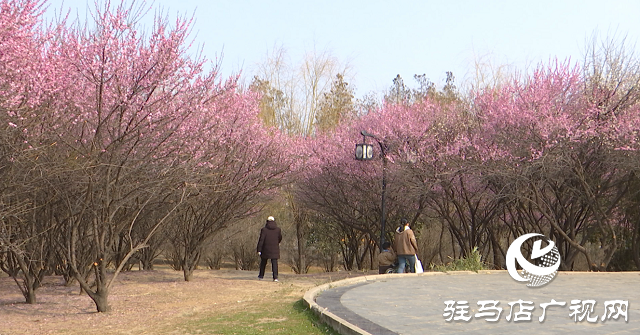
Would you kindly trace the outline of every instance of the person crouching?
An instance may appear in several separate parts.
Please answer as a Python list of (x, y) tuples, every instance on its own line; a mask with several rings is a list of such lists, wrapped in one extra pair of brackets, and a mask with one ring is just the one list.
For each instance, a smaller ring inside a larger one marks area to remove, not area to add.
[(396, 260), (396, 256), (394, 252), (391, 248), (391, 244), (389, 242), (385, 242), (381, 245), (383, 250), (379, 253), (378, 257), (379, 269), (379, 274), (383, 274), (387, 272), (391, 268), (395, 265)]

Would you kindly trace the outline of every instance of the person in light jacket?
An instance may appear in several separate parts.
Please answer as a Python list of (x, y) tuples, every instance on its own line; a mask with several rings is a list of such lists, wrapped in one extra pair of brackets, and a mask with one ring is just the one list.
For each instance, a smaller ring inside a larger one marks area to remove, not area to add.
[(396, 256), (391, 247), (391, 243), (385, 241), (382, 245), (383, 250), (379, 253), (378, 257), (379, 269), (379, 274), (384, 274), (388, 270), (393, 267), (396, 261)]
[(416, 261), (415, 259), (418, 249), (416, 239), (414, 234), (410, 227), (409, 223), (406, 219), (402, 219), (400, 227), (396, 230), (395, 235), (394, 245), (398, 260), (398, 273), (404, 273), (406, 263), (409, 263), (410, 272), (415, 272), (415, 265)]
[(261, 259), (260, 265), (260, 269), (258, 277), (261, 281), (264, 277), (267, 260), (271, 260), (272, 271), (273, 275), (273, 280), (277, 282), (278, 280), (278, 260), (280, 257), (280, 253), (279, 244), (282, 239), (281, 229), (277, 225), (273, 216), (269, 216), (265, 225), (261, 230), (259, 240), (257, 246), (257, 252)]

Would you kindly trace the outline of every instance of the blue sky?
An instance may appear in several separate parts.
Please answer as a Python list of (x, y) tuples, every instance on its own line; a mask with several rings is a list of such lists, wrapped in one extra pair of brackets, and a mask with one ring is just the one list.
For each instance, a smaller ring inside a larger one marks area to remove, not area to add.
[[(399, 73), (411, 87), (414, 74), (424, 74), (439, 86), (443, 84), (446, 71), (453, 71), (459, 84), (470, 79), (475, 60), (489, 61), (496, 65), (509, 65), (521, 70), (552, 58), (581, 60), (588, 39), (597, 31), (602, 37), (614, 35), (618, 37), (626, 36), (629, 46), (634, 46), (640, 41), (640, 0), (613, 0), (457, 1), (409, 1), (405, 0), (385, 1), (370, 0), (366, 1), (328, 0), (321, 1), (277, 0), (155, 0), (153, 8), (161, 8), (172, 18), (179, 14), (195, 17), (194, 31), (196, 43), (203, 46), (205, 55), (212, 59), (223, 54), (222, 74), (226, 76), (242, 71), (243, 75), (250, 77), (258, 64), (274, 46), (284, 46), (293, 63), (299, 62), (306, 51), (327, 50), (343, 62), (349, 62), (353, 78), (350, 83), (357, 88), (357, 97), (371, 91), (382, 91), (391, 86), (393, 78)], [(78, 12), (83, 19), (87, 3), (94, 4), (92, 0), (49, 0), (49, 15), (62, 7), (70, 10), (74, 18)]]

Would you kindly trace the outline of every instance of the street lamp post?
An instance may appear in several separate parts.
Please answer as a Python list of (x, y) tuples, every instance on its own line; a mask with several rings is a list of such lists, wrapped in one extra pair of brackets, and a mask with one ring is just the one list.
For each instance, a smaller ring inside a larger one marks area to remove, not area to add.
[(387, 149), (385, 141), (380, 139), (376, 136), (363, 130), (360, 135), (363, 135), (363, 143), (356, 144), (355, 157), (358, 160), (371, 160), (373, 157), (373, 149), (372, 145), (366, 143), (366, 137), (371, 137), (379, 144), (381, 151), (381, 155), (383, 163), (381, 209), (382, 212), (380, 222), (381, 229), (380, 236), (380, 245), (379, 243), (380, 250), (382, 250), (382, 246), (385, 241), (386, 210), (386, 204), (385, 200), (386, 196), (386, 189), (387, 153)]

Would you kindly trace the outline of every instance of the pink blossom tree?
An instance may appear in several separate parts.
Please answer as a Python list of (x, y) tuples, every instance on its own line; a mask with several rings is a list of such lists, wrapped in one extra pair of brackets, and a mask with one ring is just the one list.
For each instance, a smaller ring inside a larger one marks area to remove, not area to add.
[(0, 5), (0, 149), (2, 160), (0, 171), (0, 268), (14, 278), (24, 296), (27, 303), (36, 303), (36, 291), (44, 275), (50, 272), (51, 261), (54, 249), (54, 239), (47, 233), (53, 230), (49, 220), (52, 207), (56, 200), (55, 194), (42, 186), (47, 183), (42, 176), (50, 166), (46, 159), (39, 159), (42, 155), (42, 146), (29, 142), (30, 132), (37, 123), (20, 115), (27, 114), (31, 115), (43, 96), (42, 89), (47, 80), (39, 73), (44, 68), (42, 42), (50, 37), (49, 30), (43, 29), (40, 18), (43, 10), (43, 2), (29, 0), (17, 1), (1, 0)]
[(203, 107), (202, 113), (198, 113), (188, 120), (189, 127), (183, 129), (187, 140), (181, 155), (189, 158), (182, 163), (185, 183), (188, 191), (184, 206), (179, 209), (168, 237), (180, 261), (185, 280), (189, 281), (200, 259), (204, 247), (220, 232), (231, 225), (258, 212), (264, 203), (283, 185), (288, 182), (287, 178), (294, 166), (290, 153), (294, 148), (287, 138), (274, 129), (265, 127), (259, 120), (258, 96), (252, 93), (239, 91), (235, 81), (229, 81), (215, 99), (206, 103)]
[[(171, 24), (164, 18), (156, 18), (153, 29), (146, 35), (136, 29), (143, 7), (105, 4), (92, 11), (93, 22), (72, 27), (63, 24), (38, 35), (30, 30), (38, 19), (40, 2), (19, 2), (31, 9), (25, 19), (14, 18), (24, 14), (13, 2), (3, 1), (3, 21), (15, 21), (24, 26), (8, 27), (6, 35), (13, 47), (1, 55), (25, 63), (4, 67), (0, 80), (4, 86), (2, 101), (4, 127), (18, 130), (7, 133), (19, 141), (19, 149), (4, 147), (21, 153), (30, 153), (23, 161), (37, 165), (41, 177), (37, 182), (48, 187), (35, 190), (41, 195), (52, 194), (46, 208), (52, 208), (40, 225), (54, 238), (46, 244), (53, 246), (60, 267), (76, 280), (95, 303), (99, 312), (109, 311), (108, 292), (131, 256), (147, 247), (162, 225), (174, 224), (173, 231), (182, 232), (185, 279), (189, 279), (197, 262), (197, 255), (204, 244), (223, 227), (260, 209), (259, 200), (282, 183), (291, 166), (285, 138), (275, 130), (264, 128), (257, 120), (257, 96), (238, 89), (236, 77), (221, 82), (215, 68), (208, 73), (203, 70), (207, 60), (187, 56), (189, 21), (179, 18)], [(2, 251), (26, 243), (13, 243), (4, 232), (0, 237)], [(20, 227), (15, 220), (6, 220), (2, 227)], [(171, 215), (188, 219), (184, 225)], [(107, 273), (108, 267), (116, 267), (112, 276)], [(141, 217), (154, 208), (154, 215)], [(27, 276), (25, 285), (34, 287)]]
[[(583, 80), (577, 67), (572, 67), (567, 63), (556, 63), (546, 67), (541, 67), (530, 77), (522, 81), (515, 81), (498, 91), (482, 92), (475, 101), (475, 109), (483, 124), (483, 144), (496, 146), (514, 173), (509, 180), (519, 205), (506, 217), (505, 223), (518, 223), (536, 227), (557, 239), (567, 270), (571, 267), (578, 253), (582, 253), (593, 270), (606, 270), (608, 264), (618, 247), (616, 232), (620, 222), (620, 201), (627, 191), (632, 171), (625, 167), (629, 150), (636, 150), (637, 146), (635, 134), (640, 124), (636, 116), (637, 107), (625, 108), (605, 115), (584, 90)], [(586, 244), (597, 241), (604, 252), (598, 265), (592, 261), (593, 257), (586, 248)]]
[[(379, 193), (366, 199), (380, 174), (382, 160), (361, 165), (353, 159), (351, 151), (363, 129), (380, 136), (388, 146), (389, 175), (398, 187), (399, 200), (417, 212), (416, 217), (427, 212), (436, 214), (456, 241), (464, 256), (477, 247), (486, 255), (492, 253), (495, 266), (502, 267), (507, 240), (533, 229), (553, 236), (559, 245), (567, 269), (571, 267), (578, 254), (583, 254), (593, 269), (605, 270), (619, 246), (617, 235), (626, 220), (621, 200), (628, 194), (635, 170), (629, 166), (635, 156), (638, 126), (637, 105), (625, 98), (636, 93), (625, 91), (619, 108), (605, 110), (600, 100), (594, 99), (594, 87), (586, 84), (579, 67), (557, 62), (538, 68), (530, 77), (518, 78), (498, 89), (477, 92), (468, 103), (458, 99), (438, 99), (436, 94), (426, 94), (423, 98), (390, 104), (353, 122), (344, 124), (328, 137), (318, 136), (311, 141), (308, 176), (302, 186), (301, 196), (313, 209), (347, 222), (370, 234), (377, 229), (375, 219), (367, 221), (350, 213), (364, 214), (363, 204), (376, 204)], [(587, 244), (601, 245), (602, 254), (597, 256), (588, 250)], [(611, 92), (602, 94), (607, 97), (618, 96)], [(606, 91), (607, 87), (602, 86), (597, 90)]]
[[(348, 267), (351, 259), (356, 259), (360, 268), (364, 254), (368, 253), (372, 257), (378, 245), (381, 232), (382, 198), (382, 170), (386, 170), (385, 216), (388, 223), (382, 233), (387, 241), (391, 240), (392, 233), (403, 217), (417, 223), (427, 201), (422, 195), (408, 190), (406, 181), (407, 175), (405, 170), (412, 154), (406, 148), (407, 135), (413, 131), (422, 131), (433, 122), (434, 116), (426, 110), (402, 104), (397, 105), (387, 104), (382, 108), (361, 118), (342, 123), (333, 132), (320, 134), (308, 140), (305, 152), (309, 154), (304, 171), (304, 179), (299, 182), (297, 196), (305, 206), (324, 216), (326, 221), (335, 224), (335, 231), (344, 231), (344, 237), (336, 240), (346, 243), (343, 247), (343, 257)], [(371, 161), (365, 162), (354, 160), (354, 145), (363, 141), (362, 130), (375, 134), (387, 153), (387, 157), (382, 157), (378, 143), (370, 138), (365, 140), (375, 145), (376, 157)], [(364, 233), (364, 243), (360, 244), (363, 238), (357, 235)], [(357, 255), (349, 253), (361, 253)]]
[[(107, 1), (101, 9), (98, 5), (92, 14), (95, 21), (90, 25), (64, 29), (48, 44), (49, 66), (53, 68), (50, 99), (45, 106), (47, 113), (42, 116), (41, 136), (47, 138), (56, 149), (54, 153), (63, 168), (50, 178), (60, 179), (71, 173), (68, 186), (61, 191), (66, 201), (57, 220), (66, 228), (63, 236), (67, 262), (75, 278), (94, 301), (99, 312), (109, 311), (108, 293), (118, 274), (130, 256), (145, 245), (144, 239), (137, 244), (128, 236), (129, 249), (125, 256), (115, 260), (110, 248), (124, 236), (129, 235), (145, 206), (166, 197), (166, 189), (175, 192), (173, 209), (179, 202), (185, 186), (176, 177), (175, 166), (182, 143), (180, 129), (204, 103), (214, 98), (220, 90), (215, 82), (215, 71), (209, 74), (202, 73), (203, 61), (192, 61), (186, 54), (189, 22), (178, 18), (172, 29), (165, 19), (158, 18), (148, 37), (135, 29), (139, 11), (135, 7), (113, 6)], [(117, 269), (113, 276), (107, 276), (107, 266), (113, 262)], [(166, 214), (155, 225), (166, 221)], [(158, 229), (152, 228), (148, 237)]]
[[(237, 157), (216, 152), (216, 145), (230, 147), (244, 130), (232, 128), (248, 125), (237, 121), (246, 117), (246, 110), (252, 110), (252, 99), (239, 93), (233, 79), (225, 83), (218, 81), (215, 67), (209, 74), (203, 71), (205, 60), (195, 60), (187, 56), (189, 20), (177, 19), (171, 26), (166, 19), (157, 18), (151, 32), (147, 36), (136, 29), (140, 11), (137, 7), (113, 6), (107, 1), (103, 7), (96, 7), (92, 14), (94, 22), (84, 26), (56, 29), (52, 38), (41, 42), (42, 72), (32, 73), (27, 77), (41, 78), (46, 85), (28, 85), (40, 99), (28, 108), (10, 110), (10, 122), (26, 130), (25, 145), (46, 148), (41, 155), (55, 164), (46, 170), (46, 177), (60, 199), (51, 220), (60, 228), (61, 250), (70, 272), (94, 301), (99, 312), (109, 311), (108, 294), (119, 272), (134, 253), (145, 247), (148, 241), (186, 199), (190, 199), (202, 188), (194, 182), (194, 171), (203, 176), (216, 174), (213, 170), (220, 164), (237, 164)], [(151, 203), (155, 206), (160, 202), (167, 202), (157, 220), (142, 238), (134, 239), (132, 232), (141, 220), (140, 216)], [(239, 183), (243, 181), (240, 171), (225, 171), (216, 177), (232, 178)], [(254, 169), (260, 154), (246, 162), (245, 169)], [(248, 152), (254, 148), (250, 137), (243, 150)], [(107, 269), (110, 265), (116, 268), (115, 274), (108, 276)], [(118, 253), (112, 251), (119, 244)]]

